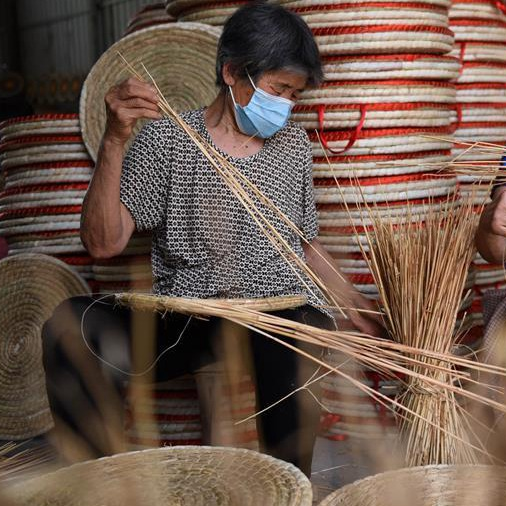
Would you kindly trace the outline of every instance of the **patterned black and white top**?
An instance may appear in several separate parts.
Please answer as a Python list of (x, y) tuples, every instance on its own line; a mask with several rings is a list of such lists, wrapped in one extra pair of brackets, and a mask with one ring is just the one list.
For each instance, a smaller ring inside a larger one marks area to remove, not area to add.
[[(263, 234), (246, 210), (222, 180), (219, 175), (187, 135), (169, 119), (163, 119), (148, 124), (142, 129), (125, 157), (121, 179), (120, 198), (131, 214), (139, 231), (153, 230), (152, 262), (155, 293), (171, 296), (205, 298), (218, 297), (237, 298), (254, 298), (284, 295), (307, 294), (309, 304), (317, 307), (324, 304), (321, 292), (312, 284), (312, 295)], [(311, 144), (304, 130), (290, 121), (287, 126), (265, 142), (264, 147), (256, 154), (242, 158), (229, 157), (230, 161), (302, 230), (308, 240), (314, 239), (318, 233), (317, 217), (313, 193)], [(300, 257), (304, 256), (300, 238), (269, 209), (260, 204), (262, 211)], [(205, 125), (203, 109), (182, 113), (182, 118), (209, 142), (214, 145)]]

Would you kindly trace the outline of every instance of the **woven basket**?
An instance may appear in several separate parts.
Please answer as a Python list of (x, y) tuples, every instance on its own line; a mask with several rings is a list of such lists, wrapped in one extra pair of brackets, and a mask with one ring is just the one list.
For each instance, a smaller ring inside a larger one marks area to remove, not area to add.
[(502, 83), (485, 83), (458, 84), (456, 85), (457, 89), (457, 103), (506, 103), (506, 86)]
[[(296, 106), (292, 114), (292, 120), (309, 130), (320, 129), (323, 123), (323, 129), (340, 129), (355, 128), (360, 124), (365, 128), (429, 127), (441, 127), (450, 125), (453, 115), (454, 107), (449, 104), (427, 103), (390, 103), (380, 104), (376, 103), (365, 106), (362, 110), (358, 104), (324, 106), (320, 105), (308, 106)], [(323, 117), (321, 122), (321, 116), (323, 112)]]
[[(336, 5), (345, 4), (360, 4), (364, 3), (364, 0), (315, 0), (317, 1), (309, 0), (276, 0), (276, 2), (287, 8), (303, 7), (310, 6), (316, 3), (319, 5), (332, 7)], [(421, 0), (416, 3), (425, 4), (432, 6), (438, 6), (446, 8), (450, 7), (452, 0)], [(400, 5), (406, 2), (403, 0), (388, 0), (392, 3), (397, 3)], [(194, 0), (181, 0), (184, 1), (196, 1)]]
[(459, 83), (487, 82), (490, 83), (496, 82), (501, 83), (506, 83), (506, 63), (480, 62), (469, 62), (464, 63), (461, 76), (459, 78)]
[[(175, 23), (156, 27), (143, 29), (125, 37), (114, 44), (105, 52), (91, 70), (83, 86), (80, 102), (80, 119), (84, 141), (93, 159), (95, 160), (106, 122), (104, 97), (111, 86), (129, 77), (129, 73), (121, 59), (117, 55), (118, 50), (137, 70), (142, 71), (142, 62), (156, 81), (164, 96), (177, 111), (196, 108), (208, 104), (214, 99), (216, 92), (214, 80), (217, 41), (220, 33), (218, 29), (200, 24), (185, 24)], [(137, 126), (136, 133), (141, 126), (141, 121)]]
[(436, 81), (402, 80), (380, 81), (343, 81), (327, 82), (320, 88), (308, 90), (302, 93), (297, 105), (307, 105), (323, 103), (327, 105), (334, 104), (348, 104), (409, 103), (418, 102), (455, 104), (456, 90), (452, 83)]
[(44, 373), (42, 365), (40, 332), (43, 324), (51, 315), (56, 306), (69, 297), (89, 293), (89, 289), (85, 282), (72, 270), (62, 262), (53, 258), (34, 254), (24, 254), (0, 260), (0, 289), (2, 322), (0, 326), (0, 370), (2, 371), (0, 389), (0, 438), (8, 440), (26, 439), (44, 433), (52, 427), (52, 420), (46, 396)]
[(464, 43), (456, 43), (450, 54), (452, 56), (460, 59), (465, 62), (506, 62), (506, 43), (494, 43), (472, 42), (468, 42)]
[(458, 58), (445, 56), (421, 54), (398, 54), (394, 55), (375, 55), (323, 57), (323, 68), (326, 80), (337, 81), (393, 79), (403, 79), (446, 80), (456, 79), (459, 75), (460, 65)]
[(341, 27), (387, 25), (391, 24), (418, 25), (448, 27), (448, 8), (425, 3), (406, 2), (402, 3), (394, 2), (384, 2), (376, 4), (369, 2), (345, 4), (323, 5), (318, 2), (309, 2), (305, 7), (293, 7), (291, 10), (300, 15), (308, 24), (311, 28), (326, 27)]
[(473, 19), (496, 20), (501, 20), (506, 21), (506, 16), (497, 6), (494, 1), (478, 0), (474, 1), (464, 0), (453, 0), (449, 15), (451, 19)]
[(439, 151), (415, 153), (410, 156), (406, 154), (401, 155), (355, 156), (340, 156), (325, 158), (314, 157), (313, 162), (313, 173), (314, 177), (325, 178), (332, 177), (345, 178), (349, 177), (354, 178), (408, 174), (436, 171), (445, 166), (452, 158), (450, 150), (443, 150)]
[(476, 506), (493, 506), (503, 504), (506, 493), (506, 468), (489, 466), (452, 466), (438, 465), (432, 466), (410, 468), (387, 472), (363, 479), (339, 489), (321, 502), (319, 506), (404, 506), (408, 504), (415, 506)]
[(248, 3), (248, 0), (175, 0), (167, 3), (167, 12), (171, 15), (175, 17), (180, 21), (196, 21), (218, 26), (223, 26), (228, 17), (230, 16), (241, 6)]
[[(410, 153), (421, 153), (425, 151), (444, 150), (449, 148), (450, 143), (443, 141), (422, 136), (432, 136), (449, 137), (452, 132), (449, 128), (426, 129), (401, 128), (397, 129), (384, 129), (362, 130), (354, 143), (350, 146), (350, 140), (356, 131), (333, 131), (324, 133), (330, 149), (340, 151), (348, 147), (345, 152), (346, 156), (367, 156)], [(313, 148), (313, 156), (322, 157), (329, 153), (324, 153), (316, 135), (309, 131), (309, 135)]]
[(75, 465), (23, 483), (10, 489), (8, 495), (17, 500), (17, 504), (36, 506), (51, 504), (55, 506), (89, 505), (148, 504), (152, 506), (173, 506), (185, 504), (227, 506), (312, 506), (312, 492), (309, 480), (293, 465), (250, 450), (216, 447), (189, 446), (185, 447), (177, 446), (170, 448), (165, 448), (121, 454)]
[(452, 31), (445, 27), (437, 27), (421, 25), (386, 25), (342, 27), (333, 28), (329, 27), (314, 28), (313, 33), (321, 53), (325, 55), (382, 54), (403, 53), (417, 53), (444, 54), (452, 50), (454, 39)]
[(506, 23), (499, 21), (480, 20), (470, 19), (454, 19), (450, 21), (450, 28), (455, 33), (455, 42), (496, 42), (503, 43), (506, 39)]
[(74, 128), (79, 126), (78, 115), (76, 114), (43, 114), (39, 115), (35, 115), (18, 117), (7, 120), (0, 123), (0, 136), (3, 138), (8, 135), (13, 134), (33, 135), (38, 130), (43, 130), (47, 128), (52, 128), (57, 129), (70, 127)]

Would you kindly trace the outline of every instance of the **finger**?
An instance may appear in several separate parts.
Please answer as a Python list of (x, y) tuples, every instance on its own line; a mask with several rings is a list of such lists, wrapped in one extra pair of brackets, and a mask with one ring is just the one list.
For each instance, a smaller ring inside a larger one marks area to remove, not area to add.
[(118, 92), (118, 98), (125, 100), (139, 97), (156, 103), (159, 99), (156, 89), (151, 85), (137, 81), (135, 82), (127, 82), (123, 85), (119, 87)]
[(127, 109), (140, 108), (147, 109), (155, 111), (159, 111), (159, 107), (158, 107), (157, 103), (145, 99), (139, 98), (132, 98), (130, 99), (121, 101), (120, 107)]
[(126, 114), (129, 118), (136, 119), (151, 119), (155, 120), (160, 119), (164, 116), (158, 111), (154, 111), (149, 109), (143, 108), (134, 108), (126, 110)]

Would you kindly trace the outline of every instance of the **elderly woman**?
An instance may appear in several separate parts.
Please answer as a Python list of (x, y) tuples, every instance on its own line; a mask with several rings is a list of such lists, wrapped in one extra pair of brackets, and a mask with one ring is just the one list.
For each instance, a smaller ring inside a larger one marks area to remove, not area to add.
[[(85, 200), (82, 224), (82, 240), (92, 257), (109, 258), (122, 253), (134, 231), (153, 231), (152, 262), (155, 293), (178, 297), (209, 298), (258, 298), (299, 294), (307, 295), (307, 304), (296, 309), (275, 313), (282, 317), (330, 329), (335, 323), (316, 287), (311, 294), (271, 244), (190, 138), (170, 120), (161, 119), (156, 90), (150, 85), (131, 78), (110, 90), (106, 98), (108, 119), (94, 175)], [(312, 186), (312, 148), (304, 129), (289, 121), (290, 111), (301, 93), (309, 86), (318, 85), (322, 79), (320, 57), (311, 32), (302, 19), (280, 7), (254, 2), (238, 10), (227, 22), (219, 43), (216, 69), (219, 94), (208, 107), (183, 113), (182, 118), (230, 161), (299, 226), (314, 248), (307, 247), (273, 212), (269, 219), (294, 250), (337, 294), (350, 300), (350, 307), (368, 307), (368, 303), (351, 290), (323, 260), (333, 262), (317, 240), (318, 226)], [(79, 321), (91, 302), (84, 297), (65, 302), (45, 326), (44, 335), (48, 390), (53, 411), (100, 452), (109, 451), (100, 428), (105, 416), (92, 394), (101, 390), (99, 378), (103, 371), (118, 384), (128, 377), (119, 371), (130, 368), (128, 355), (122, 364), (117, 352), (109, 354), (108, 363), (114, 360), (115, 369), (104, 364), (100, 370), (89, 352), (84, 362), (98, 371), (88, 387), (70, 361), (81, 339), (79, 325), (61, 324), (71, 314)], [(320, 406), (302, 389), (258, 416), (262, 451), (295, 464), (309, 475)], [(216, 359), (216, 344), (222, 332), (220, 322), (214, 319), (205, 322), (175, 314), (154, 317), (157, 353), (178, 342), (156, 362), (155, 380), (162, 381), (190, 372)], [(270, 406), (305, 383), (316, 371), (316, 365), (280, 344), (256, 334), (250, 340), (255, 374), (258, 411)], [(98, 303), (87, 310), (84, 327), (87, 338), (97, 355), (104, 354), (112, 341), (116, 350), (130, 350), (135, 312), (127, 308)], [(156, 120), (144, 127), (123, 160), (124, 147), (138, 119)], [(352, 312), (353, 323), (365, 332), (375, 332), (375, 322)], [(74, 410), (92, 408), (94, 414), (79, 420)]]

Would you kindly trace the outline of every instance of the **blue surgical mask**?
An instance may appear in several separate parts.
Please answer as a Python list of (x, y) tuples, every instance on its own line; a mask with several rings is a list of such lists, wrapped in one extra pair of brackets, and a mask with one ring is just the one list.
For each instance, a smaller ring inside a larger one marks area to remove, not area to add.
[(249, 102), (246, 106), (242, 106), (236, 103), (232, 89), (229, 85), (230, 92), (233, 102), (236, 121), (239, 129), (245, 134), (251, 136), (257, 136), (264, 139), (271, 137), (278, 131), (286, 125), (290, 116), (294, 103), (288, 99), (270, 94), (261, 89), (256, 87), (248, 73), (251, 84), (255, 90)]

